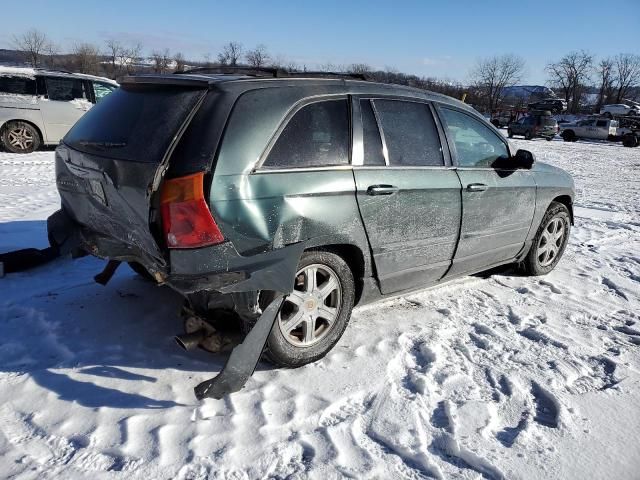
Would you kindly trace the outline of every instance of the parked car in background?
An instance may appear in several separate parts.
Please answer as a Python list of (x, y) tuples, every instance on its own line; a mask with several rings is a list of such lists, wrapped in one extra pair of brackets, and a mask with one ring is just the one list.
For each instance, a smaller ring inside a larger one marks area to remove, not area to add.
[(526, 110), (513, 108), (506, 108), (504, 109), (500, 109), (493, 112), (490, 122), (497, 128), (507, 127), (510, 123), (516, 121), (523, 117), (527, 113)]
[(510, 138), (516, 135), (521, 135), (530, 140), (537, 137), (552, 140), (559, 131), (558, 122), (549, 114), (534, 113), (509, 124), (508, 129), (508, 135)]
[[(264, 353), (276, 365), (295, 367), (320, 359), (334, 346), (346, 328), (354, 305), (432, 285), (506, 263), (520, 263), (525, 273), (538, 276), (553, 270), (563, 253), (571, 229), (574, 186), (571, 177), (559, 168), (535, 162), (532, 152), (515, 149), (486, 119), (467, 105), (449, 97), (407, 87), (352, 80), (350, 76), (306, 73), (288, 74), (285, 79), (238, 75), (191, 74), (125, 77), (120, 88), (84, 116), (65, 137), (56, 151), (56, 171), (62, 209), (48, 220), (51, 243), (77, 241), (79, 248), (95, 256), (134, 263), (136, 269), (181, 293), (188, 300), (189, 311), (208, 319), (212, 308), (234, 308), (249, 330), (275, 291), (287, 296), (270, 330)], [(207, 322), (202, 321), (193, 333), (204, 339)]]
[(603, 140), (614, 139), (618, 134), (617, 130), (618, 122), (607, 118), (592, 118), (570, 123), (563, 123), (560, 127), (560, 135), (565, 141), (570, 142), (580, 139), (590, 139)]
[(37, 149), (42, 145), (56, 145), (81, 116), (94, 105), (118, 88), (118, 84), (106, 78), (64, 72), (22, 68), (0, 67), (0, 141), (6, 150), (16, 153), (28, 153)]
[(640, 109), (637, 105), (617, 104), (609, 104), (603, 106), (600, 110), (600, 114), (611, 118), (615, 115), (640, 115)]
[(567, 110), (567, 103), (564, 99), (547, 98), (527, 105), (530, 110), (542, 110), (549, 111), (553, 113), (559, 113), (563, 112)]

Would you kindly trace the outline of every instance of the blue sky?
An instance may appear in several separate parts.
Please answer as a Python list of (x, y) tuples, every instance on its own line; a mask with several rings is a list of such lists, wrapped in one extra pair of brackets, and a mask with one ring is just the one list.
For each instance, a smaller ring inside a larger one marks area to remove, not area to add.
[(215, 1), (111, 0), (106, 1), (30, 0), (29, 14), (24, 14), (24, 3), (7, 0), (0, 0), (4, 14), (0, 31), (0, 48), (10, 48), (12, 36), (33, 27), (44, 32), (66, 51), (76, 42), (88, 41), (103, 45), (106, 38), (113, 37), (125, 42), (141, 42), (147, 51), (166, 48), (184, 53), (187, 58), (200, 59), (208, 52), (214, 57), (226, 41), (237, 40), (247, 48), (263, 42), (272, 54), (281, 56), (312, 68), (328, 63), (341, 64), (363, 62), (379, 68), (392, 67), (404, 72), (465, 81), (472, 66), (480, 58), (503, 53), (515, 53), (526, 59), (527, 69), (523, 83), (545, 83), (544, 65), (571, 50), (585, 49), (599, 57), (623, 52), (640, 53), (640, 0), (593, 1), (589, 0), (511, 1), (352, 1)]

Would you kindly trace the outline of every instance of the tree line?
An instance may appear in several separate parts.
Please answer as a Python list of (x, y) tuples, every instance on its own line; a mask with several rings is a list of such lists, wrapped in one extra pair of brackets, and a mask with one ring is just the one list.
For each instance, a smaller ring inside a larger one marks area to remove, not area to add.
[[(145, 56), (142, 43), (126, 44), (115, 38), (107, 39), (103, 47), (84, 42), (73, 45), (70, 52), (65, 53), (42, 32), (33, 29), (13, 37), (14, 47), (23, 54), (25, 62), (34, 68), (43, 67), (111, 77), (148, 71), (163, 73), (184, 70), (188, 67), (247, 66), (255, 68), (272, 67), (294, 72), (307, 71), (306, 67), (283, 57), (271, 55), (264, 43), (247, 50), (240, 42), (232, 41), (225, 44), (216, 56), (206, 53), (201, 60), (187, 60), (181, 52), (171, 52), (168, 48), (152, 51)], [(508, 97), (508, 88), (517, 85), (525, 77), (526, 61), (515, 54), (505, 54), (481, 59), (470, 69), (468, 84), (448, 80), (402, 73), (392, 68), (375, 69), (365, 63), (342, 65), (328, 63), (320, 66), (319, 70), (363, 74), (375, 81), (400, 84), (433, 91), (458, 98), (463, 98), (481, 111), (492, 112), (499, 108), (518, 106), (524, 100)], [(569, 52), (557, 60), (549, 62), (545, 68), (549, 85), (556, 94), (567, 101), (569, 113), (579, 113), (584, 107), (585, 94), (597, 92), (597, 101), (591, 108), (597, 110), (604, 104), (640, 99), (640, 55), (629, 53), (598, 59), (587, 51)]]

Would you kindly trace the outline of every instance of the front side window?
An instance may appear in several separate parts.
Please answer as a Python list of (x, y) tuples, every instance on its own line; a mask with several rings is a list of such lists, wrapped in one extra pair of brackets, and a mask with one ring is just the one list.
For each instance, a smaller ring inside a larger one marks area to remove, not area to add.
[(104, 98), (111, 93), (117, 88), (116, 86), (104, 83), (92, 82), (96, 103), (98, 103)]
[(84, 91), (83, 82), (79, 79), (56, 77), (46, 77), (45, 82), (49, 100), (60, 101), (71, 101), (75, 99), (85, 99), (87, 98)]
[(349, 146), (350, 142), (349, 111), (347, 99), (316, 102), (303, 107), (290, 119), (263, 163), (267, 167), (310, 167), (344, 165), (349, 164)]
[(458, 165), (462, 167), (491, 167), (498, 158), (509, 158), (509, 153), (506, 144), (488, 127), (471, 116), (461, 112), (442, 107), (442, 112), (447, 125), (448, 134), (453, 139), (457, 156)]
[(422, 103), (391, 100), (375, 100), (374, 105), (379, 118), (387, 149), (389, 165), (394, 166), (444, 166), (444, 160), (442, 149), (436, 125), (428, 105)]
[(605, 120), (598, 120), (596, 124), (597, 127), (606, 127), (607, 123), (607, 121)]

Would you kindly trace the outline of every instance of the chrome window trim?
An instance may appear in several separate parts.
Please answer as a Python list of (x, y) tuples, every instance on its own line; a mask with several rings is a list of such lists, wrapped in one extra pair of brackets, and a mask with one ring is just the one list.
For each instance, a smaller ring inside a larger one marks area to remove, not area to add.
[(374, 165), (363, 165), (361, 166), (353, 166), (353, 170), (373, 169), (378, 170), (378, 169), (383, 170), (457, 170), (457, 168), (453, 166), (449, 166), (445, 165), (441, 166), (412, 166), (392, 165), (388, 166)]
[(305, 172), (328, 171), (346, 171), (351, 170), (355, 167), (351, 165), (335, 165), (331, 166), (302, 167), (293, 167), (273, 168), (265, 167), (250, 173), (256, 175), (278, 173)]
[[(346, 100), (348, 109), (348, 121), (351, 125), (351, 105), (349, 105), (349, 95), (346, 93), (340, 93), (338, 94), (322, 94), (305, 97), (293, 104), (285, 114), (267, 143), (267, 145), (249, 173), (255, 173), (262, 168), (264, 163), (272, 149), (282, 133), (293, 117), (303, 108), (311, 104), (325, 101)], [(324, 167), (288, 167), (289, 170), (297, 170), (303, 168), (326, 168)], [(351, 156), (351, 148), (347, 148), (348, 155)], [(352, 141), (351, 134), (349, 134), (349, 141)], [(351, 165), (351, 158), (347, 160)], [(344, 165), (336, 165), (331, 167), (342, 166)], [(266, 169), (269, 167), (263, 167)]]

